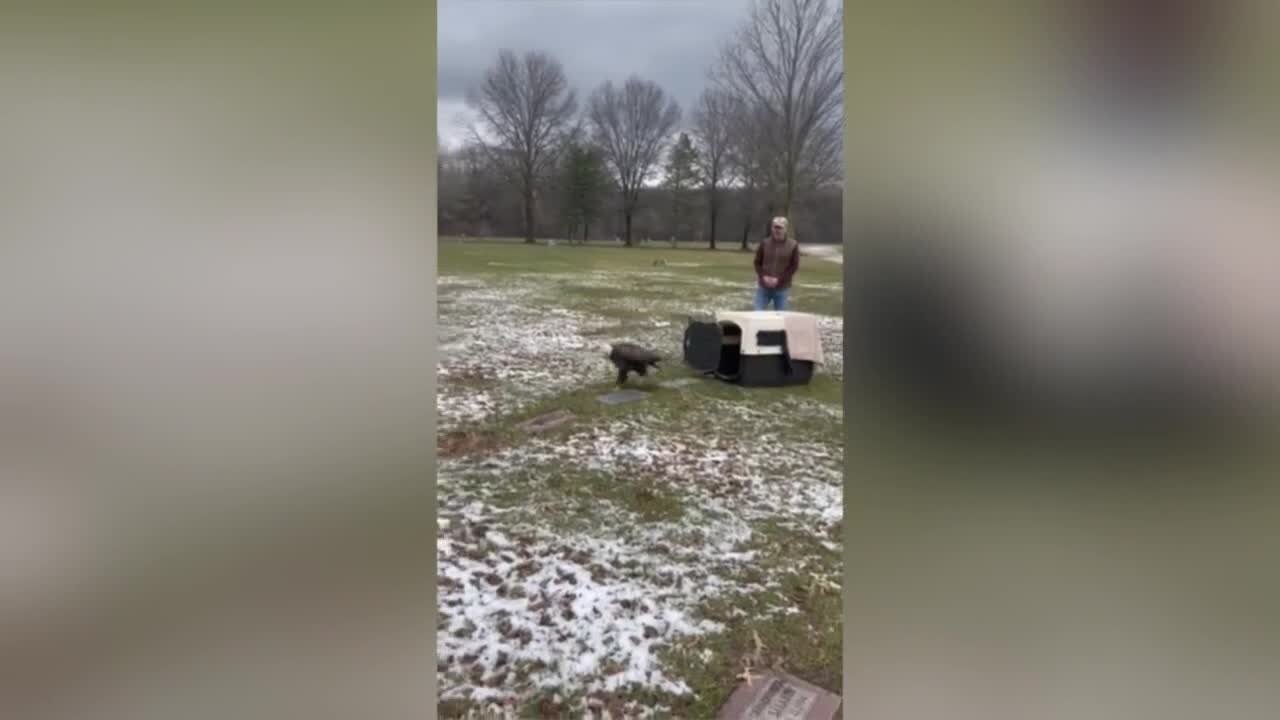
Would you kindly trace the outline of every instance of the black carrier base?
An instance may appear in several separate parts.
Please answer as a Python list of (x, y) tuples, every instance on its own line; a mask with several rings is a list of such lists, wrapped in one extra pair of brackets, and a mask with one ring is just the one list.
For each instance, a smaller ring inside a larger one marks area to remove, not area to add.
[(686, 362), (691, 368), (724, 381), (747, 387), (778, 387), (808, 384), (814, 375), (814, 362), (791, 359), (785, 352), (785, 332), (761, 331), (759, 339), (769, 346), (781, 348), (783, 354), (741, 354), (741, 329), (732, 323), (721, 324), (712, 320), (698, 321), (692, 319), (685, 335), (684, 352)]
[(782, 355), (750, 355), (741, 357), (739, 361), (739, 372), (735, 381), (745, 387), (775, 387), (807, 384), (813, 376), (813, 363), (808, 361), (787, 360)]

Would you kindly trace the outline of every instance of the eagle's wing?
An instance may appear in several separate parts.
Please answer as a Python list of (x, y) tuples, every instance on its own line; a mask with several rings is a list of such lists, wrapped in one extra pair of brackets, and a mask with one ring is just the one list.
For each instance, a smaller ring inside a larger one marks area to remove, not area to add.
[(651, 364), (662, 359), (659, 354), (631, 343), (619, 343), (613, 346), (613, 351), (619, 357), (631, 362), (638, 364)]

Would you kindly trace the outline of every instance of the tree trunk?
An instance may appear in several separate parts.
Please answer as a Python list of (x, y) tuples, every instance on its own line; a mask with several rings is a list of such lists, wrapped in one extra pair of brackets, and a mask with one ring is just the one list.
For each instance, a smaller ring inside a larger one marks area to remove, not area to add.
[(585, 244), (589, 241), (589, 221), (584, 221), (583, 230), (582, 243)]
[(532, 190), (525, 191), (524, 201), (525, 242), (531, 244), (535, 242), (535, 234), (534, 230), (535, 216), (534, 202)]
[(670, 225), (668, 234), (673, 237), (678, 232), (679, 226), (679, 205), (677, 191), (672, 190), (672, 201)]
[(748, 219), (744, 223), (743, 231), (742, 233), (741, 248), (744, 252), (748, 250), (748, 241), (751, 223), (750, 219)]
[(718, 209), (718, 197), (714, 181), (710, 185), (708, 196), (708, 205), (710, 224), (709, 248), (714, 251), (716, 247), (716, 237)]
[(794, 163), (789, 163), (787, 172), (785, 189), (784, 194), (784, 204), (781, 214), (785, 217), (790, 218), (790, 213), (793, 197), (795, 170)]
[(624, 244), (629, 247), (632, 246), (632, 211), (627, 209), (624, 213)]

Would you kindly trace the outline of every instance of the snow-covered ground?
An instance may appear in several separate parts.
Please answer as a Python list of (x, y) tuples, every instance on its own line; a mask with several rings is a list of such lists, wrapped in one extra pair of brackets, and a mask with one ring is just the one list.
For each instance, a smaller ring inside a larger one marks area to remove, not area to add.
[[(724, 626), (699, 612), (708, 600), (747, 600), (754, 616), (798, 612), (768, 573), (758, 573), (758, 523), (765, 521), (812, 538), (825, 555), (795, 554), (793, 568), (831, 586), (839, 582), (838, 545), (831, 540), (842, 515), (843, 448), (837, 431), (806, 436), (797, 426), (840, 427), (841, 406), (808, 398), (788, 397), (766, 406), (700, 395), (697, 402), (675, 410), (651, 401), (623, 414), (580, 423), (559, 438), (531, 437), (481, 453), (442, 459), (437, 475), (440, 527), (437, 557), (439, 593), (438, 676), (441, 699), (519, 705), (544, 692), (584, 698), (639, 689), (677, 697), (690, 691), (684, 679), (663, 664), (663, 652), (685, 652), (691, 639), (720, 632)], [(441, 278), (439, 409), (441, 432), (489, 421), (588, 384), (610, 380), (613, 372), (602, 356), (602, 344), (623, 338), (678, 349), (681, 323), (618, 318), (623, 308), (638, 318), (655, 318), (742, 301), (743, 287), (699, 279), (686, 295), (671, 274), (626, 275), (636, 289), (659, 280), (670, 293), (620, 294), (590, 305), (554, 302), (567, 287), (617, 289), (629, 286), (611, 272), (505, 277), (498, 284), (459, 276)], [(829, 374), (841, 372), (842, 321), (824, 316), (821, 323)], [(671, 512), (645, 518), (634, 500), (644, 494), (667, 499)], [(625, 714), (639, 718), (663, 708), (632, 704)]]
[[(710, 278), (693, 281), (668, 273), (627, 273), (626, 284), (660, 283), (672, 291), (660, 297), (643, 294), (597, 303), (596, 310), (622, 310), (650, 320), (623, 324), (615, 317), (555, 306), (556, 294), (573, 287), (618, 290), (621, 283), (618, 273), (599, 272), (506, 278), (498, 285), (462, 276), (441, 276), (437, 285), (444, 297), (438, 319), (441, 357), (438, 368), (437, 407), (440, 431), (518, 411), (531, 404), (569, 391), (596, 378), (610, 378), (614, 371), (603, 358), (606, 345), (624, 339), (657, 348), (680, 348), (684, 325), (665, 318), (740, 306), (751, 298), (740, 284)], [(822, 371), (841, 377), (843, 370), (843, 319), (819, 315), (825, 362)], [(798, 288), (824, 292), (839, 291), (831, 286), (798, 284)], [(681, 283), (691, 286), (682, 294)]]

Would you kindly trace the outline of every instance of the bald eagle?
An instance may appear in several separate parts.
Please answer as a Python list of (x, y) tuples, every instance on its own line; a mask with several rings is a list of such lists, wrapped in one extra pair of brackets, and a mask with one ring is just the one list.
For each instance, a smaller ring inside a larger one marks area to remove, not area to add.
[(648, 367), (658, 368), (658, 364), (662, 358), (656, 353), (631, 343), (619, 343), (611, 345), (609, 352), (606, 356), (618, 370), (617, 385), (624, 385), (630, 372), (634, 372), (642, 376), (646, 376)]

